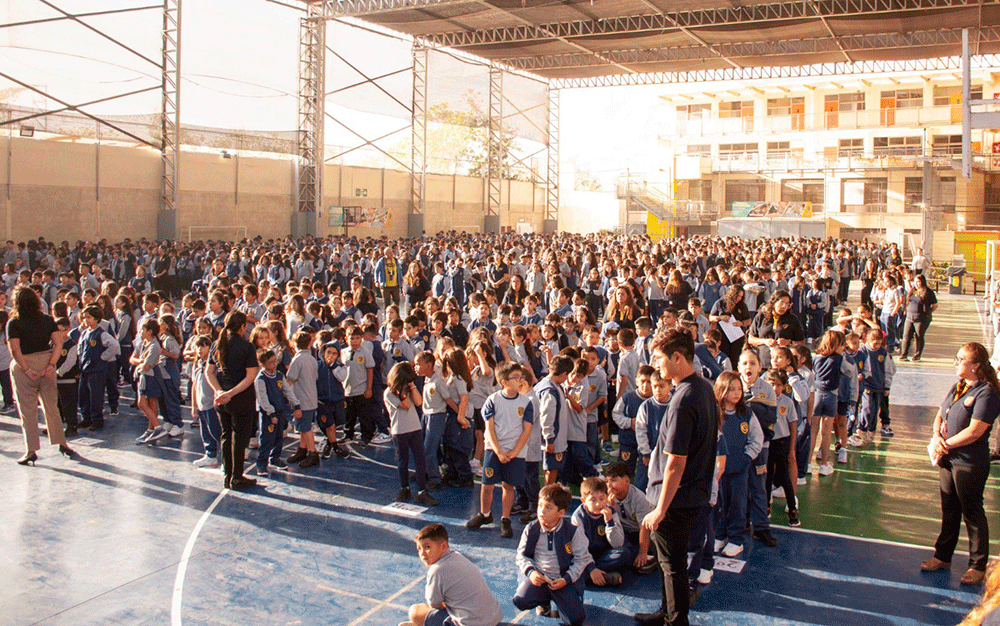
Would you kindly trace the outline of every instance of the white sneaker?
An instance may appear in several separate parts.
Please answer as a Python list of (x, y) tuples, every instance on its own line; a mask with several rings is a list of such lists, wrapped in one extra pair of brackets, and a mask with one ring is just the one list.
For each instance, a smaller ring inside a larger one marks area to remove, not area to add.
[(784, 498), (785, 496), (783, 488), (779, 487), (775, 487), (771, 493), (771, 498)]
[(712, 579), (713, 575), (713, 570), (709, 570), (701, 569), (698, 578), (697, 576), (697, 581), (699, 584), (706, 585), (710, 583)]
[(183, 427), (174, 424), (170, 424), (168, 428), (169, 428), (168, 433), (170, 437), (182, 437), (185, 433)]
[(145, 443), (148, 439), (153, 433), (153, 429), (147, 429), (145, 432), (135, 439), (135, 444), (140, 444)]
[(724, 540), (715, 540), (714, 545), (714, 552), (717, 553), (721, 551), (726, 545), (727, 542)]
[(822, 459), (822, 450), (817, 450), (815, 457), (816, 462), (817, 461), (821, 461)]
[(481, 462), (477, 459), (474, 458), (470, 460), (470, 467), (475, 470), (481, 467)]
[(839, 463), (846, 464), (848, 459), (847, 458), (847, 451), (845, 447), (841, 447), (838, 452), (837, 457), (837, 462)]
[(372, 438), (371, 443), (377, 445), (385, 444), (391, 442), (393, 438), (389, 435), (384, 433), (379, 433)]
[(616, 444), (619, 443), (619, 435), (615, 434), (614, 434), (612, 435), (611, 436), (611, 441)]
[(722, 550), (721, 554), (726, 557), (733, 558), (737, 556), (742, 553), (744, 549), (743, 545), (731, 543), (727, 543)]
[(807, 463), (805, 470), (806, 475), (807, 474), (811, 474), (813, 471), (813, 464), (811, 463)]
[(799, 477), (796, 482), (797, 486), (803, 486), (807, 484), (807, 479), (804, 477)]
[(834, 473), (834, 469), (832, 463), (828, 463), (820, 465), (818, 472), (820, 476), (828, 476)]
[(142, 443), (151, 443), (167, 436), (168, 434), (167, 430), (161, 425), (154, 428), (152, 432)]
[(205, 467), (213, 468), (218, 466), (219, 464), (217, 459), (206, 455), (192, 462), (193, 465), (198, 468)]
[(848, 445), (855, 447), (860, 447), (864, 445), (864, 439), (856, 433), (848, 438)]
[(257, 437), (251, 437), (248, 446), (251, 449), (259, 449), (259, 438)]

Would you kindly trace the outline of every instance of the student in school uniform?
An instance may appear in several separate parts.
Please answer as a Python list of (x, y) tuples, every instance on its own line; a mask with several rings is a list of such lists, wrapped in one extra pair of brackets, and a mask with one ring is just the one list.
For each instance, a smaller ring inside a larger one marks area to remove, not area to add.
[(586, 379), (589, 363), (583, 359), (575, 359), (573, 369), (564, 385), (564, 390), (568, 407), (566, 424), (567, 458), (562, 477), (563, 483), (576, 484), (583, 478), (597, 475), (587, 441), (587, 418), (584, 406), (589, 403), (590, 394)]
[(442, 445), (448, 417), (447, 406), (446, 383), (436, 370), (436, 360), (432, 352), (422, 351), (416, 358), (416, 375), (423, 378), (421, 411), (423, 428), (424, 464), (427, 475), (427, 490), (435, 490), (440, 488), (442, 478), (440, 470), (439, 454)]
[(301, 417), (294, 422), (294, 429), (299, 435), (300, 439), (298, 448), (285, 462), (289, 464), (298, 463), (301, 470), (320, 464), (313, 431), (313, 424), (318, 406), (318, 381), (319, 375), (317, 362), (311, 351), (312, 336), (309, 332), (300, 330), (292, 337), (296, 350), (285, 376), (288, 383), (292, 386), (300, 406)]
[(85, 329), (81, 332), (78, 347), (78, 354), (80, 369), (80, 404), (84, 411), (83, 421), (90, 424), (93, 430), (101, 430), (104, 425), (104, 394), (110, 361), (117, 362), (120, 346), (113, 335), (99, 325), (104, 316), (101, 308), (95, 305), (90, 305), (82, 312)]
[(251, 472), (258, 476), (268, 476), (269, 464), (282, 469), (287, 468), (287, 464), (281, 457), (283, 436), (290, 416), (301, 420), (301, 409), (292, 387), (277, 367), (277, 357), (274, 351), (269, 349), (258, 352), (257, 359), (261, 368), (254, 381), (254, 387), (260, 424), (259, 429), (260, 446), (255, 467)]
[(654, 369), (647, 364), (639, 368), (636, 379), (636, 390), (628, 392), (619, 399), (612, 412), (613, 418), (618, 427), (619, 445), (619, 455), (618, 460), (628, 468), (628, 474), (630, 481), (636, 474), (636, 467), (639, 456), (635, 425), (639, 407), (647, 399), (653, 395), (651, 379)]
[(205, 335), (196, 337), (195, 346), (197, 353), (197, 357), (192, 366), (192, 381), (191, 414), (192, 418), (197, 420), (199, 426), (204, 448), (204, 455), (200, 458), (193, 461), (195, 467), (215, 468), (219, 466), (219, 444), (221, 436), (221, 425), (214, 404), (214, 391), (208, 381), (206, 372), (209, 362), (212, 343), (211, 338)]
[(641, 461), (636, 467), (636, 486), (642, 490), (646, 490), (648, 478), (648, 468), (652, 459), (652, 452), (659, 437), (660, 428), (667, 411), (673, 385), (671, 380), (663, 376), (659, 370), (654, 370), (651, 374), (652, 395), (641, 403), (636, 414), (635, 431), (638, 451)]
[[(65, 426), (65, 436), (75, 436), (78, 432), (78, 413), (79, 381), (78, 342), (66, 336), (61, 347), (60, 356), (56, 366), (58, 405), (61, 417)], [(57, 328), (64, 333), (68, 333), (70, 329), (69, 319), (61, 317), (55, 320)]]
[(516, 487), (525, 483), (525, 448), (529, 440), (534, 421), (533, 406), (530, 398), (520, 393), (520, 386), (525, 377), (522, 365), (506, 361), (497, 368), (497, 377), (503, 389), (490, 395), (483, 406), (483, 418), (486, 423), (486, 448), (483, 461), (483, 476), (480, 494), (480, 511), (467, 522), (466, 527), (474, 530), (493, 521), (492, 506), (494, 486), (498, 483), (503, 487), (500, 527), (500, 536), (506, 538), (514, 537), (510, 517), (514, 501)]
[(346, 406), (346, 419), (344, 437), (337, 443), (346, 443), (354, 440), (356, 426), (360, 423), (361, 433), (360, 447), (365, 448), (372, 439), (375, 429), (375, 422), (369, 407), (373, 392), (374, 371), (375, 363), (370, 350), (363, 346), (363, 330), (356, 326), (351, 329), (349, 336), (349, 346), (342, 351), (342, 361), (348, 369), (348, 375), (344, 383)]
[(594, 562), (587, 566), (585, 573), (586, 581), (594, 585), (614, 587), (620, 585), (623, 579), (620, 571), (632, 566), (635, 556), (631, 545), (625, 542), (624, 531), (617, 510), (608, 504), (608, 486), (600, 477), (587, 477), (580, 486), (581, 504), (571, 516), (572, 523), (583, 530), (588, 540), (588, 549)]
[(427, 480), (424, 464), (425, 451), (418, 409), (422, 403), (422, 397), (415, 383), (417, 375), (410, 362), (402, 362), (393, 366), (389, 373), (388, 384), (383, 394), (383, 399), (389, 415), (398, 473), (401, 487), (393, 501), (404, 502), (411, 498), (409, 467), (409, 458), (412, 453), (415, 466), (415, 475), (418, 491), (414, 502), (428, 506), (436, 506), (437, 502), (426, 489)]
[(626, 542), (635, 554), (633, 565), (640, 574), (648, 574), (656, 570), (658, 566), (655, 553), (650, 542), (650, 531), (642, 527), (641, 521), (652, 509), (644, 493), (631, 483), (628, 467), (621, 461), (609, 466), (606, 475), (608, 490), (608, 504), (618, 512)]
[(544, 456), (542, 461), (546, 485), (550, 485), (556, 482), (565, 463), (564, 457), (567, 449), (567, 415), (568, 407), (562, 386), (568, 378), (574, 366), (572, 359), (564, 355), (557, 355), (549, 362), (549, 374), (534, 387), (539, 399), (539, 427), (541, 431)]

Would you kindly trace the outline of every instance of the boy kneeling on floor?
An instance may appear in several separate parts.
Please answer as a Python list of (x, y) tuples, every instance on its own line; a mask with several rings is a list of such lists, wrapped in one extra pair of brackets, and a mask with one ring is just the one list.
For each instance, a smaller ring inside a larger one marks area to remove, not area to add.
[(626, 543), (622, 524), (618, 513), (608, 503), (608, 486), (600, 477), (589, 477), (583, 480), (580, 488), (581, 504), (571, 517), (573, 524), (583, 529), (588, 541), (588, 549), (595, 562), (587, 566), (586, 570), (588, 581), (597, 586), (619, 586), (622, 581), (621, 570), (631, 566), (636, 556), (636, 549)]
[[(540, 615), (551, 617), (562, 617), (563, 623), (575, 626), (582, 624), (586, 616), (583, 600), (585, 581), (584, 572), (593, 561), (588, 549), (588, 541), (584, 531), (563, 517), (572, 501), (572, 494), (558, 483), (544, 486), (539, 495), (538, 517), (525, 528), (518, 547), (516, 561), (520, 581), (512, 603), (521, 611), (537, 607)], [(555, 603), (558, 611), (551, 611), (551, 602)]]
[(426, 603), (412, 605), (409, 609), (410, 622), (402, 622), (399, 626), (496, 626), (502, 618), (502, 611), (496, 598), (488, 587), (481, 573), (475, 565), (460, 553), (450, 550), (447, 531), (442, 524), (431, 524), (420, 530), (415, 540), (419, 558), (428, 567), (425, 594)]

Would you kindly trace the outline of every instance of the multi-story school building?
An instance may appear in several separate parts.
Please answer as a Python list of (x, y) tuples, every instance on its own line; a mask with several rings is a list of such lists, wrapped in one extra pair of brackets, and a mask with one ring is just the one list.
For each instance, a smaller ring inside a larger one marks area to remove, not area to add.
[[(672, 218), (675, 235), (718, 232), (718, 220), (749, 215), (805, 216), (824, 224), (826, 235), (845, 237), (877, 237), (897, 241), (911, 237), (919, 243), (922, 231), (958, 231), (1000, 227), (1000, 130), (972, 131), (973, 173), (971, 179), (961, 177), (962, 123), (961, 73), (953, 71), (776, 80), (765, 83), (677, 85), (661, 95), (659, 175), (647, 175), (648, 180), (619, 185), (619, 196), (628, 200), (629, 221), (645, 220), (647, 210)], [(972, 71), (972, 99), (1000, 98), (1000, 68)]]

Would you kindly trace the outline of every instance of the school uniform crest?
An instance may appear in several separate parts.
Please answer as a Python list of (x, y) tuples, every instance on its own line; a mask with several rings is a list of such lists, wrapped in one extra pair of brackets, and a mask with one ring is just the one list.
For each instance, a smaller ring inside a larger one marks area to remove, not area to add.
[(524, 407), (518, 407), (517, 409), (517, 413), (518, 417), (523, 417), (524, 413)]
[(273, 433), (275, 429), (273, 424), (269, 424), (271, 425), (268, 425), (268, 431), (269, 433)]
[(492, 478), (494, 474), (494, 469), (490, 467), (488, 467), (484, 469), (484, 475), (488, 478)]
[(432, 386), (430, 386), (429, 385), (428, 390), (429, 395), (433, 395), (432, 396), (436, 394), (436, 388)]
[(740, 426), (740, 429), (743, 434), (748, 434), (749, 430), (749, 424), (746, 422), (742, 422)]
[(590, 393), (594, 393), (596, 390), (596, 385), (592, 384), (589, 387), (589, 389)]
[(620, 456), (623, 461), (628, 461), (631, 457), (631, 453), (628, 451), (622, 451)]
[(885, 358), (884, 355), (879, 355), (878, 357), (878, 361), (881, 362), (883, 362)]
[(964, 406), (968, 408), (973, 406), (975, 402), (975, 398), (974, 396), (970, 396), (963, 402)]
[(571, 542), (565, 544), (564, 548), (567, 553), (568, 554), (572, 554), (572, 544)]
[(394, 349), (394, 355), (397, 356), (401, 356), (401, 351), (398, 347)]
[(792, 393), (792, 386), (789, 384), (788, 383), (785, 387), (785, 393), (790, 394)]
[(68, 352), (68, 350), (67, 349), (63, 349), (61, 352), (62, 356), (67, 356)]
[(555, 453), (555, 459), (557, 462), (561, 462), (562, 460), (563, 454), (561, 453)]
[(359, 364), (363, 364), (364, 363), (364, 359), (363, 354), (362, 356), (358, 356), (358, 358), (357, 360)]
[(93, 339), (91, 339), (90, 342), (89, 341), (91, 347), (95, 347), (97, 345), (97, 341)]
[(283, 385), (283, 381), (282, 380), (280, 380), (276, 382), (278, 389), (282, 389)]
[(599, 536), (606, 536), (606, 525), (602, 525), (597, 528), (597, 532)]
[(780, 415), (786, 415), (787, 413), (787, 407), (785, 406), (780, 406), (778, 410)]
[(761, 399), (766, 399), (766, 394), (765, 392), (761, 392), (758, 394), (758, 398)]

